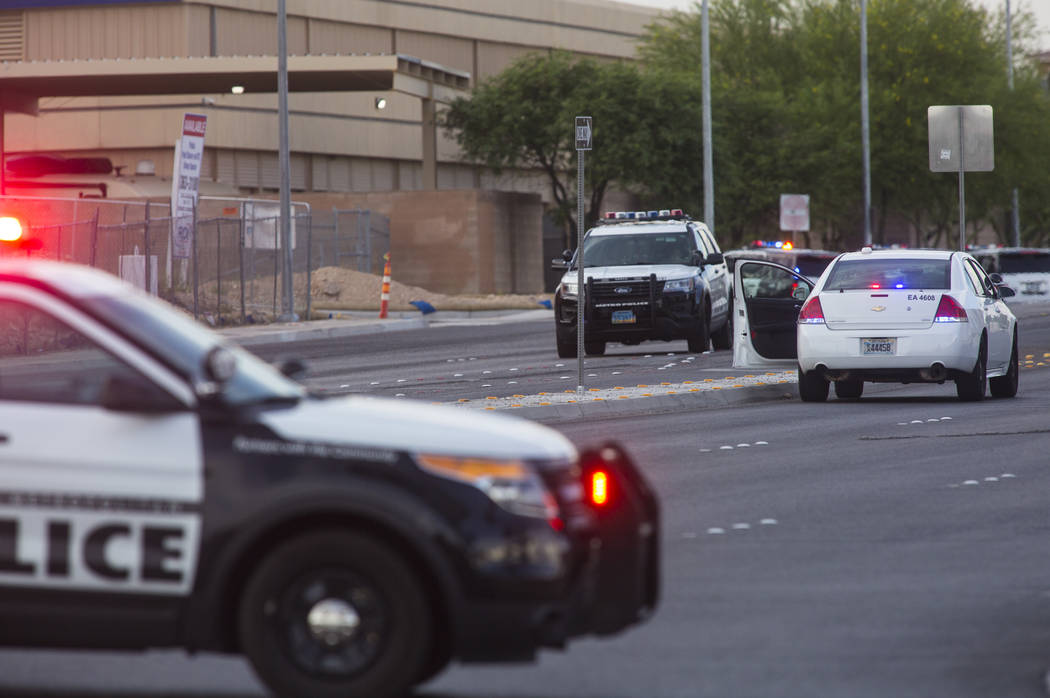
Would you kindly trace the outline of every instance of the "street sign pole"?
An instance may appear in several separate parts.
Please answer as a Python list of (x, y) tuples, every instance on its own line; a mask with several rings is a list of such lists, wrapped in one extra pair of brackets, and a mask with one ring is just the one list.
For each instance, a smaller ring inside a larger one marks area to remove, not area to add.
[(582, 397), (584, 390), (584, 317), (585, 294), (584, 267), (584, 197), (585, 152), (592, 147), (592, 118), (588, 116), (577, 116), (575, 120), (575, 139), (578, 158), (577, 205), (577, 330), (578, 396)]
[(965, 186), (964, 182), (965, 162), (964, 118), (963, 109), (960, 105), (957, 109), (958, 130), (959, 156), (958, 160), (959, 166), (958, 174), (959, 180), (959, 250), (964, 252), (966, 248), (965, 199)]
[(959, 187), (959, 250), (965, 250), (966, 243), (965, 188), (965, 172), (989, 172), (994, 170), (994, 135), (993, 108), (988, 105), (945, 105), (928, 107), (929, 141), (929, 165), (932, 172), (957, 172)]

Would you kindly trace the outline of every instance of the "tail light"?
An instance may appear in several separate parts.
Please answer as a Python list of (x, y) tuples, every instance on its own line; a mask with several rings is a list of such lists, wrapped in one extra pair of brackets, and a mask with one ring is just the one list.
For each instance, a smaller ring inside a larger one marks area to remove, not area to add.
[(0, 218), (0, 241), (5, 242), (14, 242), (21, 239), (23, 232), (22, 224), (17, 218), (6, 216)]
[(825, 324), (825, 320), (819, 298), (819, 296), (812, 296), (804, 305), (798, 316), (798, 324)]
[(589, 481), (589, 498), (591, 503), (596, 506), (603, 506), (607, 504), (609, 500), (609, 478), (607, 473), (603, 470), (595, 470), (590, 474)]
[(951, 296), (946, 294), (942, 296), (934, 318), (935, 322), (967, 322), (968, 318), (965, 309)]

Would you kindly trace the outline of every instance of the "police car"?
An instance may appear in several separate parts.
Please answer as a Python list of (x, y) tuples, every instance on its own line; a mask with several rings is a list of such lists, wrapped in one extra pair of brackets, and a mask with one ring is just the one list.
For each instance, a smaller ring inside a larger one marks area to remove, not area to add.
[(362, 397), (322, 398), (168, 306), (101, 271), (54, 262), (9, 259), (0, 263), (0, 633), (4, 645), (121, 649), (156, 647), (245, 654), (273, 692), (289, 697), (395, 695), (441, 671), (449, 661), (529, 660), (540, 647), (561, 647), (573, 636), (616, 633), (648, 616), (657, 605), (659, 513), (654, 495), (625, 452), (613, 444), (580, 453), (560, 434), (528, 421), (414, 403)]
[(873, 250), (869, 247), (838, 256), (816, 282), (787, 267), (760, 260), (738, 260), (734, 272), (739, 334), (734, 349), (733, 366), (738, 368), (797, 367), (800, 399), (817, 403), (826, 400), (832, 381), (838, 398), (860, 398), (865, 382), (938, 383), (954, 380), (958, 397), (967, 401), (983, 400), (989, 387), (994, 397), (1014, 397), (1018, 389), (1018, 322), (1003, 300), (1015, 294), (998, 275), (988, 275), (970, 254), (943, 250)]
[[(712, 343), (716, 349), (731, 348), (730, 279), (723, 255), (707, 226), (684, 215), (680, 209), (656, 211), (609, 212), (585, 236), (583, 245), (585, 274), (584, 303), (584, 350), (587, 355), (602, 355), (609, 340), (632, 346), (646, 340), (687, 340), (689, 352), (705, 352)], [(555, 293), (556, 344), (559, 357), (570, 358), (577, 356), (577, 319), (579, 298), (577, 256), (567, 249), (560, 260), (551, 261), (554, 269), (567, 269)]]
[(1005, 283), (1017, 292), (1010, 300), (1010, 304), (1041, 302), (1050, 301), (1050, 248), (974, 248), (971, 252), (982, 265), (987, 273), (1000, 275)]

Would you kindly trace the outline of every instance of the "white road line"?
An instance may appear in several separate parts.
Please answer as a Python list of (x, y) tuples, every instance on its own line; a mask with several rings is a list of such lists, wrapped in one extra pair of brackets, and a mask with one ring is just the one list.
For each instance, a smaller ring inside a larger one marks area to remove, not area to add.
[(750, 523), (736, 523), (731, 526), (735, 530), (747, 530), (751, 528)]
[(740, 443), (742, 444), (737, 444), (737, 448), (747, 448), (751, 446), (751, 444), (747, 443)]
[(987, 482), (998, 482), (1000, 478), (994, 477), (986, 477), (983, 479)]
[(701, 454), (702, 453), (709, 453), (713, 450), (708, 448), (707, 448), (704, 448), (700, 449)]
[(707, 528), (707, 533), (711, 535), (724, 534), (725, 530), (722, 528), (717, 527)]
[(760, 525), (777, 525), (778, 521), (775, 519), (769, 518), (768, 518), (760, 520)]
[(1000, 477), (1004, 479), (1013, 478), (1017, 477), (1013, 474), (1009, 473), (1005, 473), (1000, 476)]
[(724, 445), (720, 447), (720, 450), (733, 450), (733, 446), (728, 445)]
[(966, 486), (973, 485), (977, 485), (980, 483), (976, 480), (968, 480), (961, 483), (964, 485), (968, 485)]
[(762, 445), (769, 445), (768, 442), (764, 441), (759, 441), (755, 442), (756, 447), (757, 446)]

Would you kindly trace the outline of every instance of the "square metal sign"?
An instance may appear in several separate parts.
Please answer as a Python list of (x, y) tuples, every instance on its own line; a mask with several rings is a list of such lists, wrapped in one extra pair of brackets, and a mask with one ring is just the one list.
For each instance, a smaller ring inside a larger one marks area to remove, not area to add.
[(789, 194), (782, 194), (780, 198), (780, 230), (785, 231), (808, 231), (810, 227), (810, 218), (809, 207), (810, 199), (809, 195)]
[(575, 119), (575, 149), (578, 151), (588, 151), (592, 149), (592, 117), (588, 116), (577, 116)]
[(977, 172), (994, 170), (993, 108), (989, 105), (928, 106), (929, 152), (929, 165), (932, 172)]

